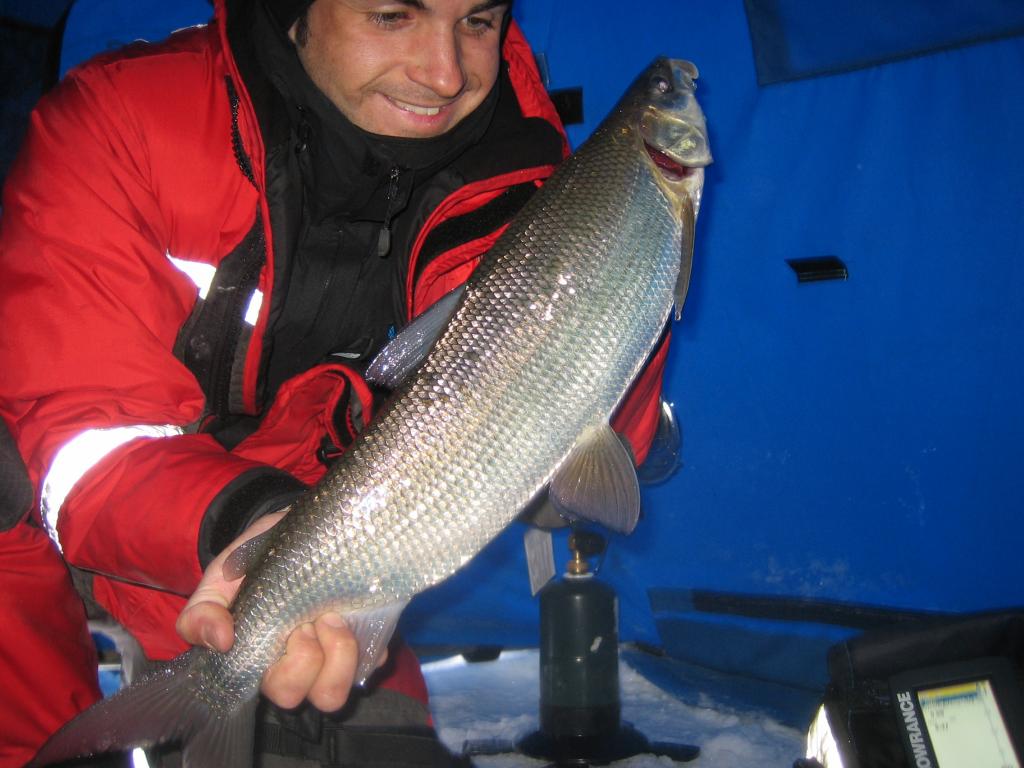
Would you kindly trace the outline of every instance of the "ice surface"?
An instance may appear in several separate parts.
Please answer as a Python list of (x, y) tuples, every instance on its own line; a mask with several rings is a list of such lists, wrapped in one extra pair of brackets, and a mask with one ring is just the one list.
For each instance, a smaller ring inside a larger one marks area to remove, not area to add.
[[(664, 688), (657, 686), (623, 659), (620, 664), (622, 719), (641, 731), (650, 741), (668, 741), (700, 745), (700, 757), (687, 764), (696, 768), (734, 768), (748, 766), (789, 768), (804, 752), (804, 732), (781, 723), (757, 709), (745, 710), (713, 692), (703, 692), (695, 697), (696, 704), (687, 703)], [(423, 664), (435, 722), (441, 738), (450, 749), (460, 753), (466, 740), (498, 739), (513, 742), (538, 729), (539, 675), (538, 650), (503, 651), (498, 661), (467, 663), (460, 656)], [(519, 754), (476, 756), (473, 762), (481, 768), (511, 768), (515, 766), (541, 766), (546, 764)], [(642, 755), (615, 763), (616, 768), (652, 768), (679, 765), (666, 757)]]

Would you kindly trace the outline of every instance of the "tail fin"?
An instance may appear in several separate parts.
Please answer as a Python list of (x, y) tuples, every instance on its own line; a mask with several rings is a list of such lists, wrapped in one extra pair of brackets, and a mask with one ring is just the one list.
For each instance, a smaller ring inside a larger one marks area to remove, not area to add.
[(183, 768), (249, 768), (252, 764), (256, 696), (231, 713), (223, 713), (211, 708), (199, 693), (201, 678), (196, 672), (203, 655), (211, 652), (202, 649), (194, 649), (179, 657), (164, 669), (151, 673), (109, 698), (98, 702), (66, 725), (46, 742), (27, 768), (35, 768), (75, 758), (136, 747), (145, 747), (167, 742), (181, 743), (183, 748)]

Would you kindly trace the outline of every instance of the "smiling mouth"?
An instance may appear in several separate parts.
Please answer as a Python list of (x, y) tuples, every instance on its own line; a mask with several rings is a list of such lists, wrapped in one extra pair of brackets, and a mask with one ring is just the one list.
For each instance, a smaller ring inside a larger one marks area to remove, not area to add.
[(409, 112), (413, 114), (424, 116), (435, 116), (440, 113), (442, 107), (438, 106), (429, 107), (412, 104), (400, 101), (390, 98), (391, 103), (403, 111)]

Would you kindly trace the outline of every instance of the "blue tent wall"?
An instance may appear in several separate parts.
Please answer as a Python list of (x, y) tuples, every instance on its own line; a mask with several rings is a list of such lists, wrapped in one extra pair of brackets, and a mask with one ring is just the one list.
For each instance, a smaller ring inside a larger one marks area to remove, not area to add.
[(162, 39), (174, 30), (206, 22), (213, 14), (212, 5), (206, 0), (175, 0), (171, 2), (125, 2), (121, 0), (74, 0), (65, 32), (61, 65), (62, 73), (97, 53), (123, 46), (140, 39), (154, 41)]
[[(645, 490), (646, 516), (634, 536), (614, 539), (602, 571), (620, 592), (623, 637), (663, 643), (648, 597), (650, 587), (685, 590), (691, 587), (839, 600), (936, 611), (966, 611), (1024, 603), (1024, 580), (1019, 578), (1024, 481), (1016, 463), (1022, 431), (1022, 279), (1024, 148), (1017, 135), (1024, 118), (1024, 38), (957, 48), (838, 75), (758, 87), (742, 0), (697, 0), (649, 4), (640, 12), (627, 3), (574, 0), (517, 0), (517, 16), (546, 62), (552, 88), (583, 86), (586, 123), (569, 129), (575, 145), (589, 133), (638, 71), (657, 53), (692, 59), (700, 67), (699, 95), (708, 117), (716, 163), (708, 171), (691, 289), (683, 320), (675, 328), (666, 387), (684, 429), (683, 468), (670, 482)], [(520, 527), (515, 525), (462, 574), (413, 602), (403, 626), (414, 641), (425, 643), (531, 643), (536, 641), (536, 605), (528, 595)], [(798, 284), (785, 260), (826, 254), (837, 254), (850, 268), (846, 282)], [(719, 619), (692, 615), (686, 627), (714, 634)]]
[[(1014, 466), (1021, 434), (1022, 352), (1016, 337), (1022, 319), (1021, 266), (1024, 153), (1015, 137), (1024, 111), (1019, 82), (1024, 66), (1024, 40), (1017, 38), (956, 49), (829, 77), (758, 88), (742, 2), (663, 3), (638, 15), (630, 6), (564, 1), (521, 7), (522, 22), (547, 61), (552, 87), (583, 86), (587, 122), (570, 130), (576, 143), (586, 136), (633, 76), (656, 52), (693, 59), (702, 71), (698, 92), (708, 117), (716, 163), (708, 172), (690, 298), (674, 335), (667, 387), (684, 427), (684, 467), (674, 480), (645, 492), (647, 516), (632, 538), (615, 540), (603, 572), (621, 593), (623, 636), (664, 643), (652, 620), (646, 589), (661, 586), (822, 598), (913, 609), (964, 611), (1020, 604), (1024, 594), (1017, 563), (1023, 539), (1019, 514), (1024, 484)], [(471, 575), (432, 595), (422, 629), (475, 628), (500, 605), (527, 628), (535, 610), (526, 600), (518, 530), (507, 537), (500, 567), (478, 562)], [(798, 284), (785, 259), (838, 254), (851, 270), (846, 283)], [(717, 633), (720, 618), (691, 616), (690, 630)], [(782, 631), (765, 622), (759, 631)]]

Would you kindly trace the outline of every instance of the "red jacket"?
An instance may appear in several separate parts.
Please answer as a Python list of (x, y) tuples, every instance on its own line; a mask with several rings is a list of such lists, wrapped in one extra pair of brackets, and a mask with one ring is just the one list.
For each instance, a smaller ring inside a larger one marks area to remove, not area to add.
[[(273, 212), (265, 194), (265, 151), (254, 106), (228, 42), (222, 2), (213, 23), (177, 34), (164, 44), (135, 46), (124, 53), (102, 57), (72, 72), (34, 113), (25, 146), (8, 179), (0, 238), (0, 315), (5, 320), (0, 342), (0, 413), (10, 425), (41, 499), (42, 513), (54, 520), (66, 561), (93, 574), (96, 600), (135, 635), (152, 658), (171, 657), (184, 649), (173, 622), (202, 573), (196, 545), (204, 515), (219, 494), (243, 473), (270, 465), (312, 484), (325, 470), (315, 454), (323, 436), (332, 434), (335, 402), (349, 382), (369, 412), (369, 391), (340, 366), (320, 366), (285, 383), (268, 409), (258, 402), (261, 353), (274, 292)], [(256, 226), (267, 251), (257, 285), (263, 300), (235, 368), (233, 396), (242, 412), (266, 415), (259, 430), (230, 451), (196, 427), (207, 403), (197, 379), (175, 354), (176, 342), (197, 301), (196, 283), (181, 270), (216, 267)], [(411, 318), (466, 278), (502, 230), (450, 249), (417, 270), (420, 247), (440, 222), (489, 202), (513, 184), (541, 183), (554, 168), (547, 163), (482, 180), (454, 191), (427, 219), (409, 257), (408, 312)], [(529, 48), (513, 24), (503, 51), (523, 114), (561, 125), (537, 75)], [(622, 408), (615, 425), (627, 434), (641, 460), (655, 428), (664, 348)], [(251, 161), (251, 179), (239, 170), (239, 156)], [(235, 106), (226, 78), (238, 94)]]

